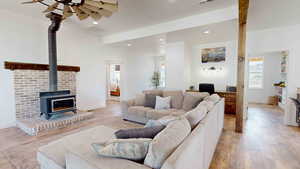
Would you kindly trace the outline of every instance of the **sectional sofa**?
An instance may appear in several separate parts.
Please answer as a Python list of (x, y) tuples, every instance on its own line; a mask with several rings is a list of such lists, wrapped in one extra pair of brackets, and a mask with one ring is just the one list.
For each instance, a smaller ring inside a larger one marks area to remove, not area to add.
[[(37, 155), (37, 159), (42, 169), (152, 169), (142, 163), (138, 163), (131, 161), (122, 159), (99, 157), (92, 149), (91, 144), (97, 142), (104, 142), (114, 137), (115, 129), (110, 128), (103, 126), (100, 126), (67, 136), (40, 148)], [(224, 119), (224, 99), (220, 99), (211, 107), (204, 118), (199, 122), (176, 148), (172, 152), (163, 163), (160, 169), (208, 169), (209, 167), (220, 136), (222, 132)]]
[[(188, 99), (186, 102), (185, 99), (186, 95), (192, 95), (199, 98), (199, 100), (203, 100), (205, 97), (209, 96), (209, 93), (203, 92), (183, 92), (179, 90), (177, 91), (154, 90), (146, 90), (148, 91), (143, 91), (143, 93), (138, 95), (133, 99), (121, 102), (122, 106), (122, 111), (123, 119), (126, 120), (136, 122), (143, 124), (145, 124), (150, 120), (156, 120), (162, 117), (170, 115), (175, 116), (179, 116), (184, 114), (188, 111), (191, 111), (183, 108), (187, 104), (191, 104)], [(164, 97), (166, 97), (170, 96), (171, 98), (171, 107), (170, 109), (158, 110), (144, 106), (145, 102), (145, 95), (147, 94), (151, 94), (158, 95)]]

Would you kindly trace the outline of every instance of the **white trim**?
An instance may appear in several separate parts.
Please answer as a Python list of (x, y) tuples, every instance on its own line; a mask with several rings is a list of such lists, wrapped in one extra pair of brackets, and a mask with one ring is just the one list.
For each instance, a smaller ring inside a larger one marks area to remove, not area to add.
[(12, 122), (14, 123), (4, 124), (6, 125), (0, 125), (0, 129), (10, 128), (11, 127), (15, 127), (16, 126), (16, 122)]

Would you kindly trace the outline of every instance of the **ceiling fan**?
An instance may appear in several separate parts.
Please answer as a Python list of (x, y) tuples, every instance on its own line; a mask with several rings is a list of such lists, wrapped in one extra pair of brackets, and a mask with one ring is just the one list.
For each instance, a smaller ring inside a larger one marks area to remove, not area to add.
[(28, 2), (24, 2), (21, 4), (28, 4), (39, 3), (44, 5), (48, 8), (42, 12), (46, 13), (58, 11), (62, 12), (63, 19), (70, 17), (74, 14), (76, 14), (79, 19), (82, 20), (86, 19), (90, 17), (96, 21), (100, 20), (103, 16), (105, 17), (109, 17), (118, 10), (118, 1), (116, 0), (32, 0)]

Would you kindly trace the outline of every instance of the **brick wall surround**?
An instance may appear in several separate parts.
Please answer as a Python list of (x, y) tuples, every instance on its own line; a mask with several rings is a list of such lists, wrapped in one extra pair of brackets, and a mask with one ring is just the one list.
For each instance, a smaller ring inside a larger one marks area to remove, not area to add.
[[(49, 71), (35, 70), (14, 70), (14, 83), (15, 93), (16, 115), (16, 119), (29, 119), (40, 115), (40, 106), (39, 93), (42, 92), (49, 91)], [(58, 71), (58, 90), (71, 90), (71, 94), (76, 94), (76, 72), (64, 71)]]

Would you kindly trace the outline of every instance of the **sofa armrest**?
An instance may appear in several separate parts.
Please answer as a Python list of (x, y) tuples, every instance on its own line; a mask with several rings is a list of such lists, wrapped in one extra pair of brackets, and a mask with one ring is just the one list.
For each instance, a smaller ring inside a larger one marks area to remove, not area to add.
[(128, 108), (132, 106), (134, 106), (135, 102), (135, 99), (129, 99), (131, 100), (123, 101), (121, 103), (121, 109), (123, 114), (128, 112)]

